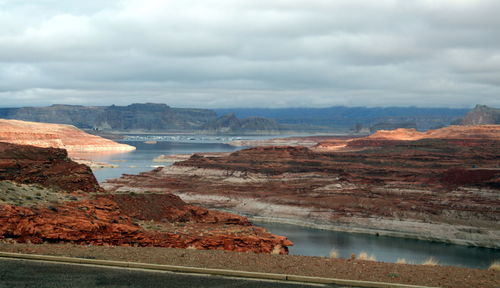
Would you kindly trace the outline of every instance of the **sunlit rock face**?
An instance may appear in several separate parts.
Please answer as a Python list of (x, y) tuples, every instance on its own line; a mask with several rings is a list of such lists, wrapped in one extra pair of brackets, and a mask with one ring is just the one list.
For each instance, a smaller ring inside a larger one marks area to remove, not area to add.
[(70, 243), (90, 245), (150, 246), (179, 248), (213, 249), (246, 252), (286, 254), (292, 243), (285, 237), (272, 234), (263, 228), (253, 226), (246, 217), (225, 212), (215, 211), (193, 205), (188, 205), (177, 196), (163, 193), (131, 193), (109, 194), (100, 187), (89, 167), (69, 160), (66, 150), (55, 148), (44, 148), (0, 142), (0, 238), (18, 242), (45, 243)]
[(74, 153), (82, 152), (129, 151), (135, 150), (135, 147), (129, 145), (117, 143), (113, 141), (97, 136), (89, 134), (70, 125), (33, 122), (14, 120), (10, 120), (0, 119), (0, 142), (5, 142), (24, 145), (30, 145), (47, 148), (59, 148), (66, 149), (70, 155)]

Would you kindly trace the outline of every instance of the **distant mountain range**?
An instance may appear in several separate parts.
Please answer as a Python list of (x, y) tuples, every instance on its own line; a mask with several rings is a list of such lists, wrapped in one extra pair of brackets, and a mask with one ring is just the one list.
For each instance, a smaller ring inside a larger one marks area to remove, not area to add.
[(343, 132), (367, 134), (382, 129), (409, 128), (415, 128), (422, 131), (454, 124), (468, 123), (477, 124), (494, 124), (500, 120), (498, 109), (478, 105), (474, 110), (466, 109), (439, 108), (395, 107), (377, 108), (355, 107), (303, 108), (266, 109), (262, 108), (208, 109), (173, 108), (165, 104), (142, 103), (125, 106), (99, 106), (55, 105), (44, 107), (0, 108), (0, 118), (52, 123), (70, 124), (83, 129), (107, 132), (150, 133), (158, 132), (175, 133), (240, 134), (287, 134), (305, 132), (316, 132), (320, 133), (335, 132)]
[(107, 132), (173, 132), (194, 132), (219, 134), (280, 133), (280, 127), (274, 120), (257, 117), (252, 117), (245, 119), (238, 119), (232, 114), (219, 117), (214, 111), (205, 109), (173, 108), (165, 104), (144, 103), (146, 104), (133, 104), (126, 106), (90, 106), (68, 105), (55, 105), (44, 107), (0, 108), (0, 118), (51, 123), (70, 124), (83, 129)]
[(471, 110), (469, 109), (438, 108), (396, 107), (369, 108), (367, 107), (353, 107), (335, 106), (337, 107), (319, 108), (282, 108), (278, 109), (250, 108), (214, 109), (219, 116), (233, 111), (237, 117), (249, 117), (249, 116), (270, 118), (276, 120), (279, 124), (292, 125), (306, 125), (327, 127), (344, 130), (371, 130), (371, 132), (381, 129), (410, 128), (415, 128), (418, 130), (425, 130), (443, 127), (452, 124), (459, 123), (464, 116)]

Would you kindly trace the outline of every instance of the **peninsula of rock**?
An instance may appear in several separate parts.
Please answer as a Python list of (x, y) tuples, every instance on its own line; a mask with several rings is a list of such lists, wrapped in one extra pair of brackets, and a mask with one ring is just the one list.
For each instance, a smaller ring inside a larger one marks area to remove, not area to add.
[(403, 237), (495, 248), (500, 248), (500, 153), (500, 125), (482, 125), (478, 126), (452, 126), (426, 132), (411, 130), (380, 131), (368, 137), (349, 139), (324, 139), (314, 147), (269, 146), (244, 149), (219, 158), (196, 154), (187, 160), (137, 175), (126, 175), (121, 178), (107, 181), (102, 185), (112, 191), (166, 191), (179, 196), (186, 202), (207, 207), (223, 208), (264, 220), (313, 226), (328, 229)]
[(125, 152), (135, 150), (134, 146), (119, 143), (94, 135), (89, 134), (71, 125), (34, 122), (15, 120), (10, 120), (0, 119), (0, 142), (5, 142), (24, 145), (29, 145), (46, 148), (61, 148), (67, 150), (69, 154), (73, 154), (85, 152)]

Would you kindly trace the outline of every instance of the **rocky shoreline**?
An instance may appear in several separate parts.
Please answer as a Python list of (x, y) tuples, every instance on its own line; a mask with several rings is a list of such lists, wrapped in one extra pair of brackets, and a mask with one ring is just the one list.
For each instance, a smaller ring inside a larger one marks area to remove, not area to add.
[(355, 218), (343, 219), (343, 222), (334, 223), (321, 220), (327, 218), (316, 215), (316, 222), (312, 219), (311, 214), (320, 214), (320, 212), (307, 211), (298, 208), (294, 206), (290, 206), (267, 204), (267, 211), (287, 211), (286, 214), (282, 213), (278, 213), (274, 215), (266, 215), (272, 213), (252, 210), (249, 204), (254, 199), (247, 199), (251, 201), (237, 200), (238, 207), (230, 205), (220, 205), (221, 202), (229, 203), (235, 200), (217, 198), (217, 203), (210, 202), (204, 197), (198, 198), (190, 194), (175, 193), (187, 202), (208, 207), (212, 209), (219, 209), (244, 216), (256, 224), (258, 222), (288, 224), (316, 229), (342, 232), (394, 237), (445, 243), (458, 245), (482, 247), (487, 248), (500, 249), (500, 242), (496, 241), (500, 238), (500, 231), (496, 229), (482, 229), (474, 226), (441, 224), (412, 221), (368, 218)]
[(187, 160), (136, 175), (126, 175), (121, 178), (107, 181), (102, 185), (111, 191), (153, 191), (178, 195), (186, 202), (211, 208), (224, 209), (245, 215), (279, 219), (336, 230), (392, 236), (500, 249), (500, 201), (498, 190), (500, 179), (500, 168), (498, 164), (500, 145), (500, 125), (483, 126), (451, 127), (424, 133), (402, 130), (381, 133), (368, 137), (348, 140), (335, 139), (321, 143), (311, 149), (304, 147), (260, 147), (245, 149), (220, 157), (194, 155)]

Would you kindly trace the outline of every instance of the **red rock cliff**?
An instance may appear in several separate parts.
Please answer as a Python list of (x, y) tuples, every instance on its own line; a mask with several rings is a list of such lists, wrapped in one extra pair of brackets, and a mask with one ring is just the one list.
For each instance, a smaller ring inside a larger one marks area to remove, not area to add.
[(44, 148), (0, 142), (0, 232), (0, 239), (6, 238), (17, 242), (48, 243), (61, 243), (70, 242), (78, 244), (137, 246), (150, 246), (180, 248), (213, 249), (247, 252), (268, 253), (274, 252), (284, 254), (288, 253), (287, 246), (293, 245), (287, 238), (271, 234), (262, 228), (252, 226), (247, 218), (229, 213), (209, 210), (201, 207), (187, 204), (177, 196), (163, 193), (149, 194), (124, 193), (115, 195), (104, 193), (97, 194), (88, 192), (104, 192), (99, 186), (91, 171), (87, 166), (73, 162), (68, 158), (65, 150), (54, 148)]
[(67, 150), (69, 154), (80, 152), (124, 151), (130, 151), (136, 148), (129, 145), (117, 143), (113, 141), (97, 136), (86, 133), (70, 125), (44, 123), (13, 120), (0, 119), (0, 142), (6, 142), (15, 144), (30, 145), (47, 148), (62, 148)]
[(69, 159), (66, 151), (62, 149), (52, 148), (42, 148), (25, 145), (18, 145), (0, 142), (0, 180), (11, 180), (20, 183), (32, 184), (36, 183), (46, 187), (61, 189), (69, 192), (79, 190), (87, 192), (94, 192), (102, 190), (92, 172), (88, 166), (76, 163)]

